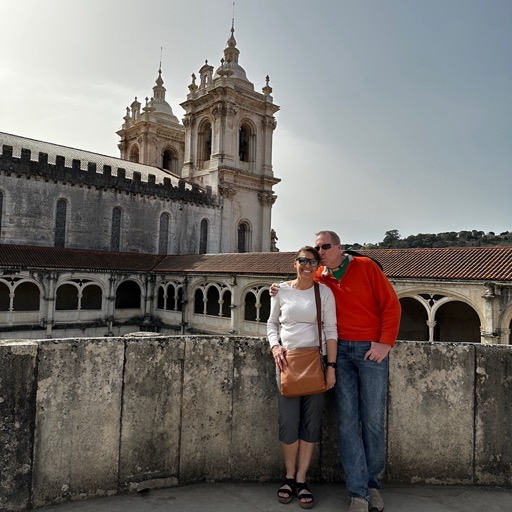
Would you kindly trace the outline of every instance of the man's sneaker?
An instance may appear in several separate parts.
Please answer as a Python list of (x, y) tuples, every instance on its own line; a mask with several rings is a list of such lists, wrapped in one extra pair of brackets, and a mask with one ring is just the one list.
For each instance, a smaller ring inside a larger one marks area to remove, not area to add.
[(368, 512), (369, 510), (368, 505), (369, 507), (368, 502), (366, 499), (358, 497), (352, 497), (349, 512)]
[(370, 488), (369, 490), (370, 494), (369, 507), (369, 512), (382, 512), (384, 508), (384, 505), (383, 500), (378, 489), (374, 488)]

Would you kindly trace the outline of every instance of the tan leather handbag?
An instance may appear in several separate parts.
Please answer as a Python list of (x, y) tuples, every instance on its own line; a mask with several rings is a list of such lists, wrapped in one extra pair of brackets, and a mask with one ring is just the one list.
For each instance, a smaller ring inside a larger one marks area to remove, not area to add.
[(322, 393), (326, 391), (325, 370), (324, 359), (322, 353), (321, 305), (321, 301), (319, 291), (319, 285), (315, 281), (314, 285), (319, 343), (319, 347), (291, 349), (287, 351), (286, 356), (287, 363), (284, 367), (280, 375), (281, 395), (288, 398)]

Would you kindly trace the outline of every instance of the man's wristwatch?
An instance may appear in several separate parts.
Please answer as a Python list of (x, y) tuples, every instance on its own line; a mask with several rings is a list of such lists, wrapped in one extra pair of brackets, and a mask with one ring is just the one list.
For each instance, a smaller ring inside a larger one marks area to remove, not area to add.
[(328, 362), (327, 361), (326, 366), (329, 366), (335, 369), (336, 369), (337, 365), (336, 362)]

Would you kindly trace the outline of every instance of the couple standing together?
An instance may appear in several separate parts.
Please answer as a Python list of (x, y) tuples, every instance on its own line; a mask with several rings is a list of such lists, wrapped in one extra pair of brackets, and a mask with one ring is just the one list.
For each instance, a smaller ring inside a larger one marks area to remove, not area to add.
[[(344, 253), (338, 234), (332, 231), (320, 231), (316, 236), (314, 247), (306, 246), (298, 251), (294, 264), (296, 279), (271, 288), (271, 309), (267, 327), (267, 334), (277, 369), (278, 387), (280, 372), (286, 364), (286, 352), (291, 349), (319, 346), (313, 281), (320, 282), (322, 323), (326, 361), (326, 389), (334, 388), (340, 459), (344, 470), (346, 487), (351, 497), (349, 512), (382, 512), (384, 505), (379, 491), (382, 486), (379, 476), (384, 469), (385, 457), (385, 412), (388, 381), (388, 354), (398, 335), (401, 312), (400, 303), (393, 288), (377, 263), (370, 258)], [(324, 400), (323, 394), (286, 398), (278, 391), (279, 436), (285, 464), (286, 476), (276, 496), (281, 503), (289, 503), (296, 494), (301, 508), (312, 508), (314, 499), (306, 480), (315, 445), (319, 441)]]

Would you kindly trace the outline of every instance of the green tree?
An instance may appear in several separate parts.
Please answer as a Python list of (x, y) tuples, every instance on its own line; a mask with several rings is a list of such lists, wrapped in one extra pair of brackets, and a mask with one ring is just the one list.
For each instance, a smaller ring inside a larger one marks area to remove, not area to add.
[(386, 231), (383, 241), (382, 246), (386, 248), (395, 247), (397, 242), (400, 240), (400, 234), (398, 230), (397, 229), (393, 229), (393, 230)]

